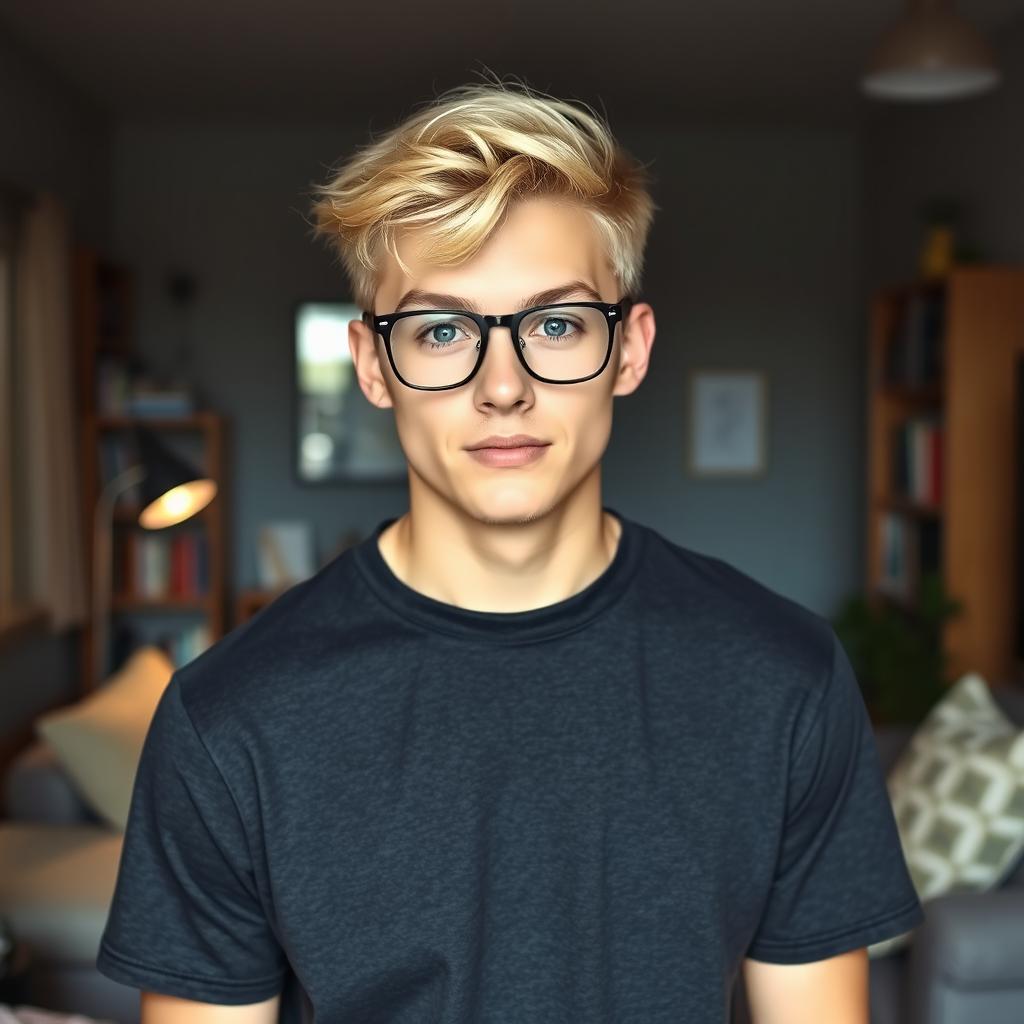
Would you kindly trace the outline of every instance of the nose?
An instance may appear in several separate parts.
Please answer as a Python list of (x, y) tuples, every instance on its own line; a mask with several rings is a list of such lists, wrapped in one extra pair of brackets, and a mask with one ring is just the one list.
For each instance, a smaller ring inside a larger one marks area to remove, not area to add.
[(479, 398), (501, 405), (518, 401), (529, 387), (530, 376), (521, 364), (513, 346), (518, 344), (518, 339), (513, 337), (509, 325), (491, 325), (487, 349), (482, 363), (474, 379)]
[(517, 371), (522, 371), (522, 367), (514, 348), (518, 343), (518, 339), (514, 338), (508, 325), (491, 325), (489, 334), (488, 349), (479, 372), (483, 373), (488, 367), (488, 363), (492, 368), (496, 365), (501, 369)]

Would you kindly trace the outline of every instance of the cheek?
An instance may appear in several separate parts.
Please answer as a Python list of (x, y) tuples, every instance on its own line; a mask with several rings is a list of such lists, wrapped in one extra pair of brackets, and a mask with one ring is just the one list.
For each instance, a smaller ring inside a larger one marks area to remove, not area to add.
[(601, 460), (610, 440), (612, 425), (612, 401), (602, 394), (580, 408), (572, 423), (572, 445), (571, 458), (585, 471)]
[(445, 450), (451, 448), (454, 456), (458, 454), (458, 449), (471, 440), (469, 434), (463, 439), (454, 425), (461, 421), (457, 412), (446, 407), (446, 403), (428, 396), (427, 401), (405, 402), (394, 406), (395, 425), (403, 451), (414, 468), (425, 468), (432, 465), (442, 465), (445, 459)]
[(590, 448), (595, 438), (599, 440), (610, 431), (612, 404), (605, 391), (595, 388), (587, 391), (581, 390), (569, 396), (570, 400), (561, 402), (558, 419), (566, 433), (572, 437), (577, 447)]

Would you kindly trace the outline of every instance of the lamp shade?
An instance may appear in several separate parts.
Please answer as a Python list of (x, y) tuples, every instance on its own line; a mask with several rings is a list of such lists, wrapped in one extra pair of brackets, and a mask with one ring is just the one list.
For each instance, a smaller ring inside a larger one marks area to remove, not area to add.
[(970, 24), (951, 10), (947, 0), (910, 0), (907, 13), (884, 34), (872, 56), (862, 82), (862, 89), (869, 97), (914, 102), (924, 102), (967, 97), (987, 91), (998, 83), (1000, 76), (994, 53), (988, 44)]
[(141, 526), (150, 529), (158, 529), (176, 524), (201, 511), (217, 494), (217, 484), (167, 448), (153, 432), (138, 424), (135, 429), (139, 460), (146, 473), (141, 482), (142, 508), (138, 521)]

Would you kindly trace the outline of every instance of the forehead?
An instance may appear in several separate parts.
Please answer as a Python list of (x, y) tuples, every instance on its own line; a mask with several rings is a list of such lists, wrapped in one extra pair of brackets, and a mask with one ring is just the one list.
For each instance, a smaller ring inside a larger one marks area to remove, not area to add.
[(456, 266), (440, 267), (420, 255), (424, 240), (418, 230), (407, 231), (398, 237), (397, 248), (410, 273), (405, 273), (389, 252), (386, 256), (375, 303), (376, 311), (393, 310), (406, 291), (413, 289), (463, 296), (487, 311), (504, 312), (514, 310), (521, 297), (576, 280), (590, 282), (608, 302), (617, 300), (615, 279), (601, 237), (589, 212), (578, 203), (549, 197), (536, 197), (511, 204), (505, 217), (473, 257)]

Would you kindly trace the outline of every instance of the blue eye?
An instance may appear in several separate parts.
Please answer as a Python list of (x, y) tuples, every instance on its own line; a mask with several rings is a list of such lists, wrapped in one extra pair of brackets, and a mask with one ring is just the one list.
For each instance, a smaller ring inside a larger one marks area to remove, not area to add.
[(466, 331), (456, 323), (448, 321), (437, 321), (428, 324), (418, 331), (415, 336), (418, 343), (424, 346), (435, 349), (446, 348), (461, 340), (462, 336), (466, 336)]
[(545, 328), (553, 322), (556, 324), (561, 325), (561, 329), (547, 336), (559, 337), (564, 333), (569, 322), (563, 318), (549, 317), (545, 319), (544, 324)]
[[(430, 341), (444, 343), (448, 343), (456, 339), (455, 326), (451, 324), (436, 324), (431, 327), (428, 333)], [(448, 334), (444, 337), (438, 337), (435, 332), (439, 330)]]
[(538, 320), (535, 328), (538, 332), (540, 337), (551, 340), (559, 340), (575, 337), (579, 340), (580, 333), (586, 330), (573, 319), (565, 316), (547, 315)]

